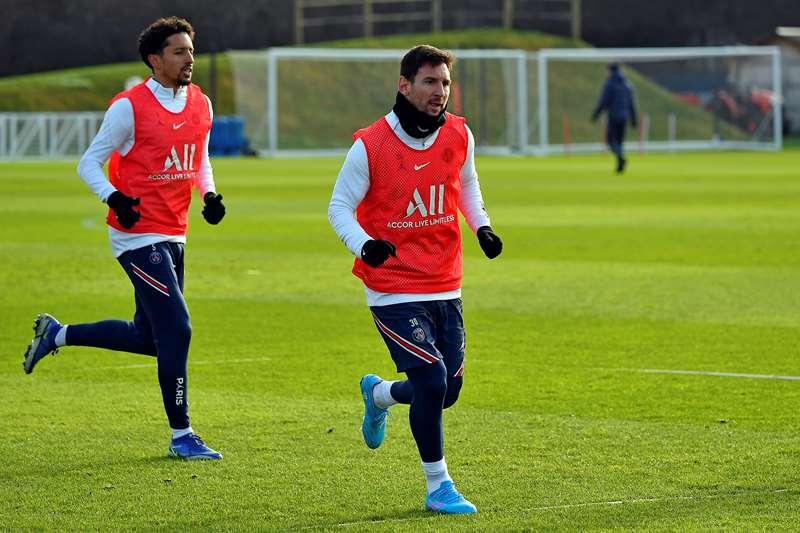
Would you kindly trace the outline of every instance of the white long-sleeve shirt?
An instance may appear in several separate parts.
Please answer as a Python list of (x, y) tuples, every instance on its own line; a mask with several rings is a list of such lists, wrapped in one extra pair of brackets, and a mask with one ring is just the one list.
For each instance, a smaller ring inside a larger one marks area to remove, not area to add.
[[(370, 186), (369, 168), (366, 148), (359, 138), (352, 146), (347, 155), (336, 181), (328, 209), (329, 222), (339, 237), (354, 256), (359, 257), (363, 246), (367, 241), (373, 239), (360, 225), (355, 216), (356, 209), (366, 195)], [(465, 126), (468, 134), (467, 156), (460, 172), (462, 187), (459, 206), (470, 228), (475, 232), (481, 227), (490, 224), (490, 220), (484, 208), (482, 196), (474, 161), (474, 138), (469, 128)], [(460, 297), (461, 289), (443, 292), (421, 294), (417, 293), (385, 293), (374, 291), (365, 286), (367, 304), (371, 307), (418, 301), (446, 300)], [(427, 149), (436, 139), (440, 130), (438, 129), (428, 137), (420, 139), (408, 135), (402, 128), (396, 114), (392, 111), (385, 116), (386, 121), (400, 140), (412, 149), (419, 150)]]
[[(110, 182), (102, 169), (115, 150), (124, 156), (131, 150), (135, 142), (135, 129), (133, 108), (129, 98), (120, 98), (109, 107), (98, 132), (78, 164), (77, 171), (81, 178), (102, 202), (106, 202), (108, 198), (116, 189)], [(186, 235), (169, 235), (150, 233), (127, 233), (108, 227), (109, 239), (114, 257), (118, 257), (127, 251), (162, 242), (186, 242)], [(163, 86), (151, 77), (145, 84), (163, 107), (174, 114), (182, 112), (186, 104), (188, 91), (187, 87), (180, 87), (177, 91)], [(209, 133), (206, 137), (201, 158), (201, 164), (196, 185), (202, 198), (207, 192), (216, 192), (212, 168), (208, 157)], [(209, 98), (205, 97), (207, 102), (210, 116), (213, 120), (213, 110)]]

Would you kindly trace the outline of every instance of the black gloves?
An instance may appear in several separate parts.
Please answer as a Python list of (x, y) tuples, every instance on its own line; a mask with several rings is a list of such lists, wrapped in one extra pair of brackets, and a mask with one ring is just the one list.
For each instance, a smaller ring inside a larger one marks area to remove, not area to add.
[(119, 224), (124, 228), (129, 229), (133, 227), (136, 222), (140, 219), (140, 213), (132, 208), (140, 203), (140, 198), (131, 198), (118, 191), (114, 191), (106, 200), (106, 204), (112, 209)]
[(217, 194), (213, 192), (207, 192), (204, 196), (204, 200), (205, 206), (202, 211), (202, 215), (209, 224), (218, 224), (223, 218), (226, 212), (225, 207), (222, 203), (223, 196), (221, 194)]
[(482, 249), (487, 258), (492, 259), (500, 255), (503, 246), (502, 241), (493, 231), (490, 226), (482, 226), (477, 231), (477, 236)]
[[(131, 198), (116, 190), (107, 198), (106, 203), (114, 212), (117, 220), (122, 227), (128, 229), (132, 228), (140, 218), (140, 213), (132, 208), (140, 203), (140, 198)], [(207, 222), (211, 224), (218, 224), (225, 215), (225, 206), (221, 203), (223, 196), (212, 192), (208, 192), (204, 197), (205, 206), (202, 213)]]
[(388, 258), (390, 256), (396, 257), (396, 247), (388, 241), (382, 240), (368, 240), (363, 246), (361, 253), (361, 258), (363, 262), (372, 267), (376, 268), (385, 262)]

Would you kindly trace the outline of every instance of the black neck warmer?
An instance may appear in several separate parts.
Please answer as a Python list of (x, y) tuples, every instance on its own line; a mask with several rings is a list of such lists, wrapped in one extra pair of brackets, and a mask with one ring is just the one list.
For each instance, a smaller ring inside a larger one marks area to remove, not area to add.
[(439, 128), (445, 124), (446, 118), (444, 109), (438, 116), (432, 116), (418, 110), (398, 91), (396, 101), (393, 107), (393, 111), (398, 117), (403, 130), (412, 137), (417, 138), (425, 138), (432, 134)]

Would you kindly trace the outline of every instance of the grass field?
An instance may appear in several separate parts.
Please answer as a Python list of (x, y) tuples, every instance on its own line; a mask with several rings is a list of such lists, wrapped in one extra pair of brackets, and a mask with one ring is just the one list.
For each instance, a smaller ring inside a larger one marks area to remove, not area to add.
[(226, 456), (218, 463), (189, 464), (166, 459), (168, 432), (152, 361), (141, 356), (67, 347), (26, 376), (20, 366), (35, 314), (47, 310), (66, 323), (131, 316), (133, 291), (107, 246), (101, 206), (74, 173), (74, 163), (0, 164), (0, 391), (0, 529), (93, 530), (246, 530), (449, 531), (640, 529), (655, 530), (795, 530), (800, 516), (800, 381), (712, 376), (711, 372), (800, 377), (800, 180), (800, 152), (631, 156), (630, 172), (613, 176), (610, 156), (479, 159), (486, 204), (506, 247), (498, 260), (486, 261), (472, 236), (465, 239), (464, 303), (468, 340), (465, 386), (459, 402), (445, 414), (446, 458), (459, 488), (481, 511), (472, 517), (431, 516), (423, 510), (424, 483), (403, 405), (395, 408), (384, 447), (372, 452), (361, 442), (358, 379), (367, 371), (395, 377), (389, 356), (370, 319), (359, 282), (348, 273), (351, 259), (326, 222), (326, 205), (340, 161), (216, 160), (215, 171), (229, 214), (219, 227), (206, 226), (194, 205), (188, 245), (186, 294), (194, 327), (190, 365), (191, 425)]

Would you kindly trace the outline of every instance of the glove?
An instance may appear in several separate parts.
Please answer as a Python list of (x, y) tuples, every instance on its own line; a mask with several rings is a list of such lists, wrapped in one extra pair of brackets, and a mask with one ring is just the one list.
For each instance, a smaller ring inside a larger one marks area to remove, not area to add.
[(374, 268), (377, 268), (387, 260), (389, 256), (396, 257), (396, 247), (388, 241), (382, 240), (369, 240), (363, 245), (361, 253), (361, 260), (368, 265)]
[(482, 249), (487, 258), (492, 259), (501, 254), (503, 245), (500, 237), (495, 234), (490, 226), (482, 226), (477, 231), (477, 236)]
[(204, 195), (204, 200), (205, 206), (202, 211), (202, 215), (209, 224), (217, 225), (222, 220), (226, 212), (225, 207), (222, 203), (223, 196), (221, 194), (217, 194), (213, 192), (209, 192)]
[(141, 217), (140, 212), (133, 209), (133, 206), (137, 206), (141, 203), (139, 198), (131, 198), (118, 191), (114, 191), (106, 200), (106, 204), (114, 211), (116, 219), (121, 226), (126, 229), (131, 229)]

